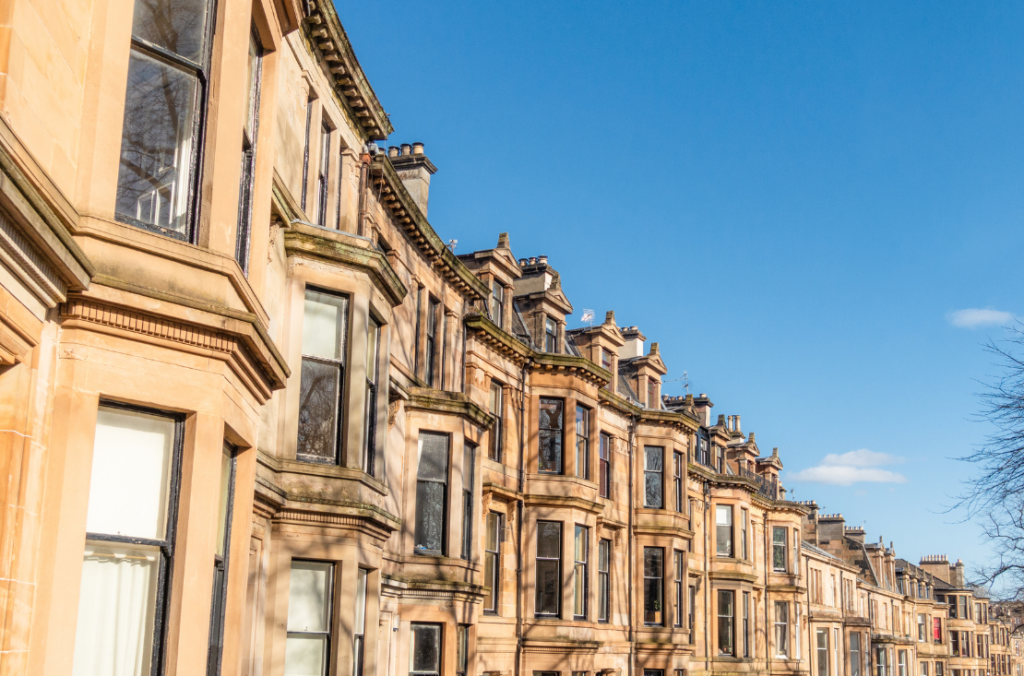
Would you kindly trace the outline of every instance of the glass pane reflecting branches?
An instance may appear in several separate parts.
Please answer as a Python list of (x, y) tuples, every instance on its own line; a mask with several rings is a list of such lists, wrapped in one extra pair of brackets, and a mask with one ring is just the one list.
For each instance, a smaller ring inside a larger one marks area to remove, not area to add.
[(449, 435), (432, 432), (420, 432), (419, 441), (419, 463), (418, 467), (415, 524), (415, 551), (419, 554), (441, 555), (444, 549), (446, 530), (445, 526), (448, 476)]
[(645, 465), (644, 469), (645, 481), (644, 506), (650, 508), (663, 508), (663, 473), (664, 447), (645, 446)]
[(546, 398), (541, 398), (539, 409), (539, 442), (538, 471), (542, 473), (563, 474), (562, 454), (563, 448), (564, 410), (564, 401), (560, 399)]
[(235, 257), (243, 272), (247, 274), (251, 241), (252, 204), (255, 169), (256, 140), (258, 131), (258, 125), (262, 60), (263, 50), (257, 29), (253, 26), (250, 33), (247, 61), (247, 96), (242, 142), (238, 221), (237, 225)]
[(201, 134), (207, 96), (210, 28), (212, 23), (208, 21), (210, 3), (205, 0), (135, 0), (115, 207), (116, 218), (123, 222), (181, 240), (193, 241)]
[(208, 676), (217, 676), (220, 672), (221, 657), (223, 650), (224, 616), (226, 601), (228, 561), (230, 549), (231, 519), (236, 468), (234, 449), (225, 443), (222, 451), (219, 501), (218, 530), (214, 560), (214, 577), (207, 670)]
[(307, 288), (305, 296), (298, 430), (297, 457), (300, 461), (330, 464), (338, 463), (342, 426), (342, 401), (344, 378), (344, 359), (347, 330), (348, 298)]
[(539, 616), (556, 616), (560, 615), (561, 585), (561, 549), (562, 523), (539, 521), (537, 527), (536, 582), (535, 614)]
[(576, 410), (576, 455), (575, 459), (576, 467), (576, 476), (581, 478), (590, 479), (589, 460), (590, 410), (584, 406), (577, 405)]

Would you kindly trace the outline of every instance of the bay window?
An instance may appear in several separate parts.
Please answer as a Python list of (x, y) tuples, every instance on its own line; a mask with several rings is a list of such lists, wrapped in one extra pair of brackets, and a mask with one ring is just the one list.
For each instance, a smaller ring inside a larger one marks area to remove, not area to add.
[(417, 473), (416, 509), (415, 516), (415, 553), (420, 554), (443, 555), (446, 542), (447, 526), (446, 522), (448, 493), (449, 438), (447, 434), (433, 432), (421, 431), (418, 438), (419, 458)]
[(861, 643), (861, 632), (851, 632), (849, 639), (850, 665), (850, 676), (861, 676), (861, 654), (862, 650)]
[(659, 547), (644, 547), (643, 572), (644, 594), (644, 625), (649, 626), (663, 626), (664, 622), (664, 549)]
[(425, 343), (425, 380), (427, 388), (436, 388), (436, 365), (438, 361), (437, 346), (440, 306), (440, 302), (433, 297), (429, 297), (428, 302)]
[(743, 649), (743, 658), (750, 658), (750, 639), (751, 599), (751, 592), (743, 592), (742, 597), (742, 627)]
[(86, 521), (86, 531), (74, 655), (75, 676), (107, 676), (126, 664), (135, 665), (137, 674), (158, 674), (162, 672), (161, 650), (167, 617), (168, 580), (173, 566), (183, 425), (179, 418), (167, 414), (111, 405), (100, 405), (97, 417)]
[(198, 193), (199, 142), (206, 113), (209, 82), (209, 45), (212, 22), (210, 18), (212, 3), (202, 0), (157, 0), (152, 2), (136, 0), (134, 9), (114, 215), (119, 221), (183, 241), (194, 241)]
[(562, 450), (563, 446), (564, 412), (564, 403), (563, 399), (541, 398), (539, 406), (539, 435), (538, 472), (542, 473), (563, 474)]
[(331, 563), (323, 562), (292, 560), (290, 576), (284, 672), (284, 676), (327, 676), (330, 672), (332, 610), (334, 567)]
[(302, 357), (298, 425), (297, 459), (301, 461), (335, 465), (339, 460), (344, 417), (342, 408), (345, 374), (345, 348), (348, 320), (348, 297), (307, 288), (305, 292), (302, 337)]
[(644, 507), (661, 509), (664, 505), (663, 484), (663, 471), (664, 447), (644, 446), (644, 474), (645, 480)]
[(748, 510), (745, 508), (741, 508), (741, 548), (741, 557), (744, 561), (749, 559), (748, 542), (749, 514)]
[(537, 546), (535, 570), (536, 574), (535, 615), (559, 617), (561, 597), (561, 549), (562, 523), (539, 521), (537, 525)]

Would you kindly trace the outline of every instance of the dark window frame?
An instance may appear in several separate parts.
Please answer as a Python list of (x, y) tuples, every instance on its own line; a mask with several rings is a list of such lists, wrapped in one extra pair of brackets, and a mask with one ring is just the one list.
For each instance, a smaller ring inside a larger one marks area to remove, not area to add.
[(259, 123), (259, 111), (261, 96), (262, 72), (262, 64), (265, 51), (256, 25), (252, 24), (250, 30), (250, 41), (256, 48), (253, 81), (249, 84), (248, 101), (251, 105), (251, 109), (246, 111), (246, 122), (243, 127), (242, 171), (240, 180), (239, 211), (237, 222), (235, 255), (244, 275), (248, 275), (251, 244), (253, 211), (252, 207), (255, 176), (255, 162)]
[[(451, 484), (451, 478), (452, 464), (451, 460), (452, 448), (452, 436), (447, 433), (420, 429), (417, 444), (422, 444), (424, 435), (440, 437), (444, 437), (446, 441), (444, 480), (432, 478), (420, 478), (418, 465), (417, 470), (417, 490), (416, 511), (414, 531), (414, 552), (421, 555), (434, 556), (444, 556), (448, 549), (449, 531), (448, 517), (449, 513), (449, 495)], [(441, 497), (441, 539), (439, 549), (431, 549), (421, 545), (421, 539), (426, 537), (426, 533), (421, 534), (418, 526), (420, 521), (419, 515), (421, 509), (425, 507), (420, 500), (420, 486), (424, 483), (437, 483), (443, 486)]]
[(327, 203), (330, 175), (330, 167), (331, 147), (334, 130), (330, 126), (328, 119), (322, 114), (321, 124), (320, 146), (317, 179), (317, 201), (316, 224), (322, 227), (327, 227)]
[[(664, 495), (664, 468), (665, 447), (644, 445), (644, 508), (653, 509), (663, 509), (665, 504)], [(654, 488), (656, 483), (658, 501), (649, 501), (652, 496), (650, 491)], [(656, 463), (650, 462), (655, 457), (660, 458), (660, 462)], [(648, 453), (655, 450), (659, 453), (653, 455)], [(657, 463), (659, 467), (651, 467)]]
[[(304, 301), (309, 292), (321, 294), (344, 301), (344, 330), (341, 336), (340, 357), (335, 359), (302, 354), (302, 361), (310, 361), (333, 366), (337, 369), (337, 398), (334, 409), (334, 458), (328, 458), (300, 452), (301, 443), (296, 447), (296, 459), (301, 462), (307, 462), (316, 464), (337, 465), (342, 463), (345, 452), (345, 424), (347, 420), (345, 405), (348, 355), (353, 303), (350, 295), (308, 285), (305, 290)], [(300, 397), (300, 417), (302, 408)], [(301, 371), (300, 373), (300, 392), (301, 390)]]
[[(412, 622), (410, 625), (410, 657), (409, 674), (413, 676), (441, 676), (444, 668), (444, 623)], [(414, 670), (413, 656), (416, 654), (416, 640), (419, 635), (416, 630), (420, 627), (427, 629), (437, 629), (437, 670)]]
[(472, 551), (474, 504), (475, 465), (477, 445), (469, 442), (464, 441), (463, 450), (463, 504), (461, 558), (468, 561), (471, 557)]
[[(487, 515), (484, 552), (485, 562), (485, 576), (489, 578), (484, 581), (491, 590), (490, 594), (484, 596), (483, 610), (484, 614), (498, 614), (500, 605), (501, 563), (501, 547), (505, 515), (499, 512), (489, 511)], [(491, 545), (492, 523), (494, 527), (494, 544), (492, 550)], [(490, 575), (487, 575), (487, 567), (490, 563)]]
[[(590, 529), (576, 523), (574, 531), (574, 607), (573, 612), (574, 620), (586, 621), (589, 615), (589, 551)], [(578, 558), (581, 552), (580, 543), (582, 538), (582, 558)]]
[(425, 349), (425, 381), (428, 388), (434, 388), (437, 380), (437, 369), (438, 361), (437, 347), (439, 326), (444, 323), (439, 321), (438, 315), (441, 310), (441, 302), (432, 296), (428, 296), (427, 317), (425, 337), (426, 342)]
[(376, 445), (377, 417), (378, 396), (380, 376), (381, 346), (384, 324), (378, 321), (371, 314), (367, 322), (367, 356), (371, 356), (369, 342), (373, 341), (372, 362), (367, 364), (366, 390), (365, 394), (366, 400), (365, 430), (366, 438), (364, 447), (363, 470), (367, 475), (376, 477), (376, 466), (377, 452)]
[[(576, 409), (576, 416), (575, 473), (577, 477), (586, 480), (590, 480), (590, 433), (591, 409), (577, 402)], [(581, 421), (583, 429), (581, 434)]]
[[(660, 627), (665, 626), (666, 617), (665, 608), (665, 547), (643, 546), (643, 598), (644, 626), (653, 627)], [(649, 574), (648, 559), (649, 554), (656, 554), (661, 573)], [(648, 619), (655, 614), (657, 614), (657, 619)], [(651, 593), (656, 591), (656, 597)]]
[(610, 498), (611, 472), (611, 458), (612, 436), (602, 431), (599, 436), (599, 496), (605, 498)]
[[(540, 567), (538, 564), (542, 561), (555, 561), (556, 577), (555, 610), (551, 611), (541, 611), (543, 591), (539, 582), (535, 579), (535, 617), (552, 617), (556, 618), (561, 616), (562, 604), (561, 592), (562, 588), (563, 523), (555, 521), (538, 521), (536, 544), (535, 576)], [(549, 524), (557, 526), (558, 534), (557, 540), (558, 546), (557, 557), (540, 557), (541, 524)]]
[(599, 539), (598, 552), (598, 623), (608, 623), (610, 619), (611, 599), (610, 571), (611, 567), (612, 544), (610, 539)]
[(490, 442), (488, 446), (488, 458), (496, 462), (502, 462), (503, 450), (504, 412), (504, 385), (492, 378), (489, 390), (489, 413), (496, 418), (490, 430)]
[[(557, 402), (560, 407), (560, 427), (543, 427), (541, 423), (543, 417), (538, 410), (538, 436), (539, 440), (538, 459), (538, 474), (564, 475), (565, 435), (565, 399), (556, 397), (539, 397), (539, 407), (543, 408), (546, 402), (552, 403)], [(546, 470), (540, 461), (543, 456), (541, 449), (546, 438), (557, 438), (557, 450), (556, 467)], [(551, 433), (558, 433), (556, 437)]]
[(213, 596), (211, 607), (210, 633), (207, 663), (207, 676), (218, 676), (221, 672), (225, 615), (227, 600), (227, 585), (230, 557), (230, 549), (232, 518), (234, 502), (234, 491), (237, 472), (237, 450), (225, 441), (223, 451), (229, 457), (228, 468), (229, 473), (225, 511), (224, 538), (222, 543), (223, 555), (219, 557), (215, 552), (214, 561), (214, 573)]
[[(718, 656), (734, 657), (736, 652), (735, 639), (735, 590), (729, 589), (719, 589), (717, 596), (717, 618), (718, 622), (717, 651)], [(729, 599), (728, 604), (723, 603), (723, 599)], [(728, 612), (725, 612), (724, 608), (728, 608)]]

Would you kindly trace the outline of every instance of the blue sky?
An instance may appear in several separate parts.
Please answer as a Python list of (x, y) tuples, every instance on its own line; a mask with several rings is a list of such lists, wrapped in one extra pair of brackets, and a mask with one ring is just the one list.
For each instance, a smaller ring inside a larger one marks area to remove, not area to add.
[[(1000, 325), (1023, 312), (1024, 248), (1024, 52), (1019, 39), (1024, 3), (589, 2), (585, 3), (380, 2), (339, 4), (339, 13), (368, 76), (396, 128), (390, 143), (421, 141), (439, 170), (432, 182), (429, 218), (443, 239), (458, 239), (458, 253), (493, 247), (500, 231), (509, 231), (515, 256), (548, 255), (580, 317), (581, 309), (615, 310), (620, 326), (635, 324), (660, 347), (673, 379), (687, 371), (695, 391), (711, 395), (715, 414), (741, 414), (744, 431), (754, 431), (763, 452), (778, 445), (796, 499), (816, 499), (826, 512), (839, 512), (910, 559), (937, 552), (979, 563), (989, 553), (976, 527), (942, 511), (969, 467), (952, 460), (983, 440), (988, 428), (975, 420), (980, 384), (998, 371), (981, 343), (1004, 336)], [(679, 382), (666, 385), (668, 395), (684, 392)]]

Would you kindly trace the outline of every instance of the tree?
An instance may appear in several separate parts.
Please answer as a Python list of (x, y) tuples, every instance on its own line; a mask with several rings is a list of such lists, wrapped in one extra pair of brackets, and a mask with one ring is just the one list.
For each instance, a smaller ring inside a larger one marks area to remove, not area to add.
[(979, 418), (993, 425), (995, 429), (978, 448), (959, 459), (977, 466), (973, 477), (964, 481), (965, 489), (955, 506), (965, 508), (969, 518), (978, 519), (983, 525), (985, 534), (994, 542), (995, 560), (981, 570), (977, 583), (988, 586), (998, 582), (1014, 600), (1024, 600), (1024, 324), (1018, 323), (1010, 328), (1011, 336), (1000, 342), (990, 341), (985, 349), (995, 357), (1003, 372), (995, 383), (985, 385), (985, 390), (979, 395), (983, 404)]

